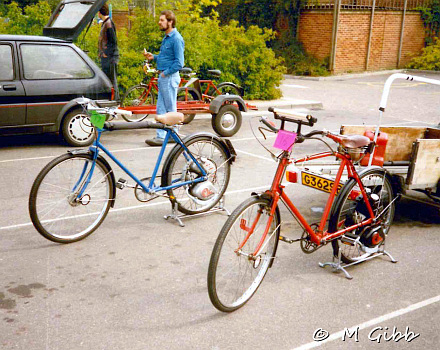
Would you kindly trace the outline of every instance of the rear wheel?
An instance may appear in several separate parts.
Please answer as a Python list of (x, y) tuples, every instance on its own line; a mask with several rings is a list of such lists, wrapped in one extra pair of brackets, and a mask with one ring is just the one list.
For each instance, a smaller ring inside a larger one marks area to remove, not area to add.
[[(121, 100), (121, 107), (134, 107), (141, 106), (154, 105), (155, 101), (154, 95), (150, 92), (152, 91), (148, 92), (148, 86), (144, 85), (137, 85), (128, 89), (126, 93), (123, 96)], [(125, 120), (131, 122), (135, 122), (143, 120), (149, 115), (147, 114), (133, 114), (129, 116), (125, 115), (121, 115)]]
[[(224, 312), (231, 312), (243, 306), (254, 295), (272, 264), (277, 248), (280, 231), (280, 212), (276, 210), (268, 232), (257, 256), (252, 256), (261, 241), (270, 216), (270, 200), (252, 197), (238, 206), (225, 223), (217, 239), (211, 255), (208, 273), (208, 289), (210, 300), (217, 309)], [(248, 237), (250, 229), (254, 228), (252, 234)]]
[[(167, 190), (169, 197), (174, 197), (178, 205), (178, 210), (186, 214), (195, 214), (207, 211), (216, 205), (222, 197), (227, 188), (230, 176), (230, 163), (228, 160), (228, 156), (221, 143), (214, 138), (207, 136), (198, 136), (184, 143), (187, 148), (197, 161), (205, 170), (208, 175), (208, 180), (202, 182), (194, 183)], [(194, 180), (202, 176), (197, 166), (186, 151), (180, 147), (174, 154), (164, 170), (164, 175), (167, 179), (166, 186), (179, 183)]]
[[(341, 190), (340, 194), (336, 203), (336, 207), (329, 224), (329, 231), (334, 232), (356, 224), (370, 218), (365, 203), (361, 197), (359, 186), (355, 180), (350, 180)], [(369, 196), (375, 194), (376, 201), (370, 200), (372, 204), (375, 217), (389, 205), (388, 209), (381, 215), (381, 225), (386, 238), (393, 220), (395, 209), (395, 203), (391, 203), (393, 199), (393, 191), (392, 186), (384, 171), (380, 169), (372, 169), (360, 175), (360, 178)], [(332, 241), (334, 256), (338, 256), (339, 250), (341, 250), (341, 260), (345, 263), (352, 263), (363, 259), (372, 254), (361, 249), (361, 245), (351, 245), (347, 243), (342, 243), (340, 239)], [(365, 233), (364, 228), (359, 228), (351, 233), (360, 236)], [(384, 240), (380, 243), (383, 244)]]

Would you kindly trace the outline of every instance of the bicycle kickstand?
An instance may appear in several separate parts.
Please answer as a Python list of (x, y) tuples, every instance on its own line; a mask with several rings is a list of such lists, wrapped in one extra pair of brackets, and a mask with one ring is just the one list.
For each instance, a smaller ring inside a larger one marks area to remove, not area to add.
[(185, 226), (180, 218), (178, 214), (177, 207), (177, 200), (176, 202), (175, 198), (171, 198), (172, 207), (172, 211), (171, 214), (167, 215), (164, 216), (164, 219), (167, 220), (170, 218), (177, 221), (179, 225), (179, 226), (183, 227)]
[(347, 271), (341, 263), (341, 249), (339, 249), (338, 252), (337, 262), (335, 262), (335, 258), (336, 258), (333, 254), (333, 257), (332, 262), (320, 263), (319, 264), (320, 267), (325, 268), (326, 266), (330, 266), (332, 267), (334, 272), (341, 271), (344, 273), (346, 278), (351, 280), (353, 278)]

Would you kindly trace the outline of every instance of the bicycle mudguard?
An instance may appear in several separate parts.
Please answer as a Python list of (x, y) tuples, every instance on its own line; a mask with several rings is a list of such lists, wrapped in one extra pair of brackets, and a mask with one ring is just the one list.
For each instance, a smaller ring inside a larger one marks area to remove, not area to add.
[(232, 86), (238, 90), (240, 94), (241, 97), (245, 96), (244, 95), (244, 88), (232, 82), (223, 82), (219, 84), (218, 83), (217, 88), (219, 88), (223, 86)]
[[(230, 140), (226, 140), (221, 138), (214, 134), (206, 132), (199, 132), (197, 133), (191, 134), (185, 137), (182, 141), (184, 143), (188, 142), (193, 139), (202, 136), (206, 136), (210, 138), (215, 139), (220, 143), (228, 158), (229, 163), (232, 164), (235, 160), (237, 155), (235, 150)], [(166, 181), (167, 177), (164, 170), (169, 168), (169, 164), (176, 154), (181, 148), (180, 144), (176, 144), (171, 150), (168, 154), (164, 162), (162, 167), (161, 182), (161, 186), (164, 187), (166, 186)]]
[[(260, 199), (265, 200), (269, 202), (269, 206), (272, 202), (272, 197), (266, 192), (259, 192), (261, 193), (252, 192), (251, 195)], [(269, 265), (269, 268), (271, 268), (275, 259), (275, 257), (278, 245), (279, 239), (277, 239), (274, 248), (273, 256)], [(281, 216), (279, 207), (277, 204), (276, 208), (275, 215), (278, 216), (278, 222), (282, 223), (281, 222)], [(281, 234), (280, 233), (281, 229), (281, 225), (279, 226), (277, 230), (278, 230), (278, 238)]]
[[(351, 183), (356, 183), (356, 180), (354, 178), (350, 178), (344, 185), (337, 196), (332, 205), (329, 218), (329, 226), (328, 224), (329, 229), (334, 226), (336, 226), (336, 224), (332, 219), (334, 216), (336, 208), (340, 205), (340, 203), (345, 197), (346, 193), (351, 187)], [(392, 185), (392, 178), (387, 170), (381, 167), (377, 166), (370, 166), (357, 173), (360, 178), (365, 174), (372, 171), (379, 171), (383, 172)], [(395, 194), (394, 187), (392, 189), (393, 193), (393, 198)]]
[(212, 100), (209, 106), (209, 111), (214, 114), (217, 114), (222, 106), (227, 102), (233, 102), (237, 103), (238, 106), (240, 111), (242, 111), (247, 112), (247, 108), (246, 104), (241, 96), (235, 95), (219, 95)]
[[(107, 171), (110, 175), (113, 186), (112, 194), (111, 207), (113, 208), (115, 203), (116, 195), (116, 182), (113, 170), (108, 162), (102, 155), (98, 155), (97, 161), (98, 160), (105, 166)], [(89, 155), (93, 157), (93, 153), (89, 150), (83, 149), (79, 149), (77, 150), (68, 150), (67, 152), (72, 155)]]

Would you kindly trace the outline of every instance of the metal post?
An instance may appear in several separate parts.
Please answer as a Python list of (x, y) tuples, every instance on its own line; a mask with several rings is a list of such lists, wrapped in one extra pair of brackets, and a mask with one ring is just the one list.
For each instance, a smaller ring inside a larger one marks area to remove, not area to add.
[(331, 47), (330, 64), (330, 71), (333, 72), (335, 67), (336, 56), (337, 44), (337, 38), (338, 28), (339, 16), (340, 12), (341, 0), (335, 0), (333, 18), (332, 39)]
[(373, 0), (372, 10), (371, 11), (370, 26), (369, 33), (368, 44), (366, 60), (365, 68), (366, 72), (368, 70), (370, 53), (371, 48), (371, 44), (373, 27), (374, 17), (376, 0)]
[(407, 4), (407, 0), (405, 0), (404, 3), (404, 7), (402, 19), (401, 31), (399, 47), (397, 64), (397, 68), (399, 68), (400, 64), (402, 47), (403, 43), (404, 29), (404, 25), (405, 21)]

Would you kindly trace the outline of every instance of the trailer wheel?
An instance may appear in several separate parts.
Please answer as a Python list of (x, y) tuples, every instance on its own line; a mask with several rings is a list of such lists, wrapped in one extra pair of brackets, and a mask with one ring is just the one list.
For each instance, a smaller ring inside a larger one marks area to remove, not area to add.
[(226, 104), (222, 106), (219, 110), (217, 114), (212, 114), (212, 126), (215, 132), (221, 136), (225, 137), (229, 137), (234, 135), (240, 129), (242, 121), (242, 116), (240, 111), (236, 106)]

